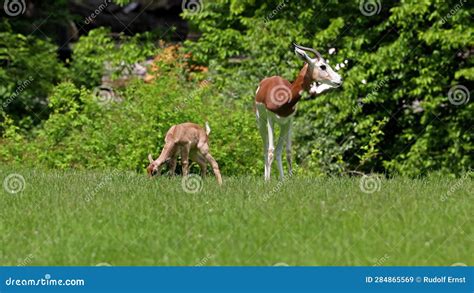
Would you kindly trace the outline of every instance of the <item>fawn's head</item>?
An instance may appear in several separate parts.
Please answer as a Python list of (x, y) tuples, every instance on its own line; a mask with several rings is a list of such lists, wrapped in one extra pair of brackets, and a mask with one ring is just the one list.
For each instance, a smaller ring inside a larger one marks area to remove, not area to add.
[(157, 169), (157, 165), (155, 164), (151, 154), (148, 155), (149, 164), (147, 168), (147, 173), (150, 178), (154, 176), (154, 175), (158, 175)]

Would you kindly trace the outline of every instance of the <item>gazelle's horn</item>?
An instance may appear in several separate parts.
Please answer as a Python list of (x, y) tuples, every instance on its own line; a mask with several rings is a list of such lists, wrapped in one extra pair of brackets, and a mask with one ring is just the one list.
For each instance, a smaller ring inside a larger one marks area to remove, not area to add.
[(154, 161), (151, 154), (148, 154), (148, 159), (151, 164), (153, 161)]
[(293, 43), (293, 46), (297, 48), (302, 50), (311, 52), (315, 54), (318, 60), (322, 59), (322, 57), (320, 53), (314, 49), (312, 48), (302, 46), (298, 45), (295, 43)]

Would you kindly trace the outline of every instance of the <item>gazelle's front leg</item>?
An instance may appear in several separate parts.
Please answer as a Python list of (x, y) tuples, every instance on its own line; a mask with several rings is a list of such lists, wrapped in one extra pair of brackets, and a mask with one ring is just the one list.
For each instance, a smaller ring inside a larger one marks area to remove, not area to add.
[(284, 172), (283, 168), (282, 157), (283, 147), (285, 143), (289, 139), (287, 139), (290, 127), (291, 121), (292, 120), (290, 120), (281, 125), (280, 134), (276, 148), (276, 156), (277, 164), (279, 172), (280, 180), (283, 180), (284, 176)]
[(292, 146), (291, 142), (292, 128), (292, 121), (290, 121), (289, 124), (287, 136), (286, 151), (286, 157), (288, 165), (288, 170), (290, 177), (293, 173), (292, 166), (292, 156), (291, 152)]

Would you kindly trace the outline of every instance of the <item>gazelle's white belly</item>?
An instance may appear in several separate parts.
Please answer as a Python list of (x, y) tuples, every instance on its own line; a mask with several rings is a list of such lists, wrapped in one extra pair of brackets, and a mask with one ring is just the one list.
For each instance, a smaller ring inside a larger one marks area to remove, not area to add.
[(266, 109), (265, 105), (262, 103), (258, 103), (257, 101), (256, 106), (256, 115), (258, 120), (261, 117), (265, 119), (271, 118), (270, 119), (275, 122), (279, 125), (283, 125), (291, 121), (294, 116), (296, 112), (296, 111), (290, 115), (286, 117), (282, 117)]

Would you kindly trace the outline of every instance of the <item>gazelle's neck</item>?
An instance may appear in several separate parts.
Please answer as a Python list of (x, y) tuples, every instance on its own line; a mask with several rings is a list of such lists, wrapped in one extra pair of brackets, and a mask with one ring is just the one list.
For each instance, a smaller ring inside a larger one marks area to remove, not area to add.
[(292, 96), (290, 102), (289, 100), (289, 104), (295, 105), (301, 98), (303, 92), (305, 91), (309, 92), (309, 91), (311, 87), (312, 81), (311, 77), (308, 72), (308, 64), (305, 64), (304, 66), (291, 86), (291, 94)]

